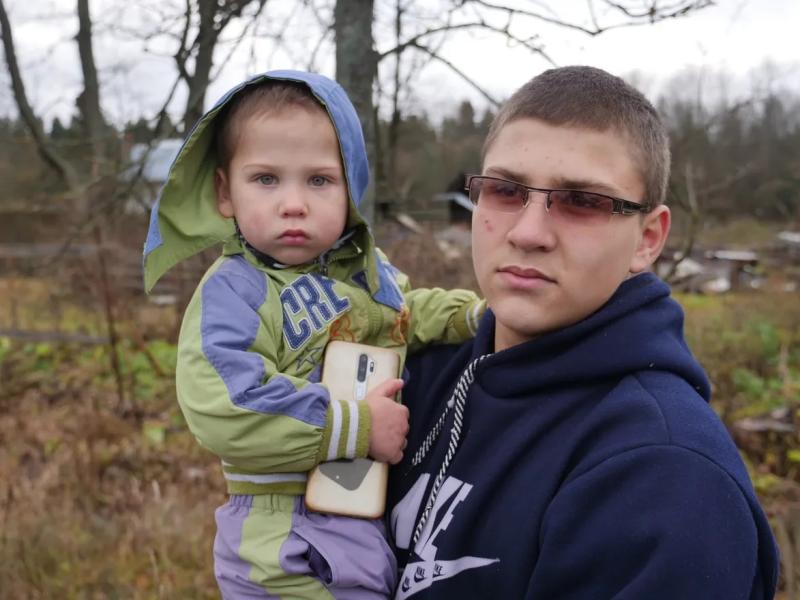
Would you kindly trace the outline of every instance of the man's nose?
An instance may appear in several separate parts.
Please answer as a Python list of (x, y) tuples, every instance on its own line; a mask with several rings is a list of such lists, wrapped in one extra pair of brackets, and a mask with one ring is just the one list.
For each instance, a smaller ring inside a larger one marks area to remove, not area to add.
[(511, 244), (523, 250), (542, 249), (551, 249), (555, 243), (555, 238), (553, 227), (552, 216), (548, 213), (546, 205), (548, 199), (546, 194), (530, 191), (527, 206), (523, 207), (515, 216), (512, 225), (507, 234), (507, 238)]

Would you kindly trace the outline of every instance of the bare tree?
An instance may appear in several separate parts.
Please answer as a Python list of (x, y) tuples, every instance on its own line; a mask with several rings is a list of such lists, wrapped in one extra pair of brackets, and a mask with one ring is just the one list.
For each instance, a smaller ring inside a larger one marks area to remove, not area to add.
[[(184, 133), (187, 134), (196, 121), (203, 115), (206, 91), (211, 80), (211, 72), (214, 62), (216, 45), (226, 27), (235, 19), (241, 17), (246, 7), (251, 4), (256, 4), (257, 10), (250, 18), (257, 19), (263, 10), (266, 0), (196, 0), (196, 4), (190, 0), (186, 0), (184, 27), (179, 46), (174, 58), (180, 76), (189, 88), (183, 117)], [(195, 10), (199, 18), (195, 34), (191, 36), (193, 25), (193, 15)], [(193, 62), (193, 70), (189, 66), (189, 62)]]
[[(546, 64), (554, 65), (557, 61), (547, 53), (542, 33), (543, 28), (569, 30), (581, 35), (596, 36), (616, 28), (647, 25), (668, 19), (679, 18), (713, 4), (713, 0), (589, 0), (586, 9), (574, 17), (558, 17), (561, 6), (554, 2), (518, 3), (511, 0), (496, 2), (481, 0), (442, 0), (437, 3), (403, 0), (377, 5), (371, 0), (334, 0), (333, 24), (327, 23), (323, 17), (332, 0), (304, 0), (303, 5), (309, 12), (295, 15), (299, 19), (310, 16), (320, 30), (319, 40), (309, 54), (305, 46), (297, 55), (306, 54), (308, 67), (314, 69), (329, 31), (334, 30), (336, 77), (349, 93), (360, 115), (381, 205), (389, 202), (385, 195), (397, 187), (393, 177), (398, 127), (403, 115), (402, 97), (428, 64), (438, 63), (466, 82), (494, 107), (501, 102), (482, 86), (468, 65), (460, 65), (458, 59), (448, 55), (448, 46), (456, 36), (471, 32), (482, 32), (496, 37), (537, 56)], [(380, 144), (377, 112), (384, 101), (390, 103), (391, 120), (385, 145)], [(372, 187), (365, 202), (365, 213), (370, 216), (374, 213)], [(283, 27), (303, 27), (300, 23), (287, 21)], [(279, 42), (291, 46), (290, 36), (282, 36)]]
[(76, 102), (82, 117), (86, 136), (91, 146), (91, 155), (92, 161), (91, 170), (93, 178), (99, 176), (100, 165), (105, 155), (103, 140), (107, 126), (100, 105), (100, 88), (94, 56), (93, 46), (92, 23), (89, 11), (89, 0), (77, 0), (77, 9), (79, 24), (79, 30), (76, 37), (79, 53), (84, 87)]
[[(374, 48), (372, 28), (373, 22), (373, 0), (337, 0), (334, 15), (336, 54), (336, 76), (339, 82), (349, 94), (360, 117), (370, 164), (374, 164), (376, 156), (376, 133), (372, 94), (373, 82), (377, 75), (377, 54)], [(374, 214), (374, 180), (362, 202), (362, 212), (368, 221), (372, 221)]]
[[(299, 30), (310, 22), (319, 30), (319, 43), (304, 47), (301, 53), (311, 65), (321, 56), (330, 32), (334, 33), (336, 76), (348, 91), (361, 117), (370, 159), (382, 181), (396, 171), (391, 154), (386, 161), (378, 152), (375, 99), (391, 102), (391, 122), (388, 146), (390, 153), (396, 145), (397, 127), (403, 116), (402, 97), (427, 65), (437, 62), (468, 83), (494, 106), (501, 101), (484, 88), (467, 66), (447, 52), (453, 38), (468, 32), (484, 32), (540, 57), (547, 65), (557, 62), (548, 55), (541, 31), (553, 27), (592, 37), (617, 27), (645, 25), (666, 19), (681, 17), (711, 4), (711, 0), (590, 0), (579, 18), (562, 18), (557, 15), (565, 6), (554, 2), (520, 3), (509, 0), (442, 0), (437, 4), (415, 0), (396, 0), (387, 13), (387, 5), (375, 6), (373, 0), (305, 0), (294, 5), (293, 14), (307, 19), (303, 24), (287, 19), (269, 42), (289, 46), (293, 38), (285, 32)], [(265, 0), (184, 0), (152, 4), (164, 17), (155, 31), (139, 32), (144, 47), (153, 37), (166, 36), (173, 50), (167, 58), (176, 66), (177, 75), (155, 120), (163, 124), (180, 88), (186, 89), (186, 100), (179, 117), (186, 133), (204, 111), (206, 91), (221, 63), (230, 58), (242, 40), (259, 36), (252, 28), (264, 20)], [(103, 98), (92, 46), (94, 33), (88, 0), (76, 0), (79, 29), (76, 37), (83, 76), (83, 88), (77, 100), (88, 146), (92, 148), (92, 170), (82, 177), (72, 157), (60, 155), (44, 133), (40, 122), (26, 97), (14, 46), (11, 23), (0, 0), (0, 25), (15, 101), (44, 161), (60, 176), (69, 189), (88, 188), (87, 182), (103, 174), (104, 136), (116, 134), (103, 116)], [(246, 25), (239, 28), (239, 39), (223, 39), (223, 33), (237, 20)], [(373, 203), (372, 191), (365, 202), (365, 213), (371, 218)], [(394, 35), (381, 37), (376, 31), (382, 34), (388, 21)], [(123, 23), (108, 24), (108, 31), (122, 31)]]
[[(0, 0), (0, 29), (15, 102), (22, 120), (30, 131), (42, 160), (62, 179), (68, 195), (76, 205), (81, 222), (89, 226), (85, 218), (93, 196), (99, 196), (106, 207), (114, 206), (135, 182), (128, 171), (126, 185), (120, 187), (112, 181), (120, 172), (119, 158), (109, 154), (114, 146), (112, 142), (119, 134), (107, 123), (102, 106), (102, 92), (94, 52), (95, 35), (89, 0), (75, 0), (78, 29), (75, 39), (79, 56), (83, 87), (75, 101), (80, 117), (82, 138), (78, 143), (90, 149), (88, 172), (77, 157), (63, 152), (53, 144), (44, 131), (41, 120), (28, 100), (15, 48), (13, 30), (3, 0)], [(180, 120), (187, 131), (202, 114), (206, 91), (213, 78), (212, 70), (216, 60), (215, 50), (224, 30), (236, 19), (241, 17), (248, 6), (255, 7), (247, 16), (253, 23), (260, 14), (267, 0), (185, 0), (183, 13), (174, 17), (169, 14), (169, 6), (164, 7), (164, 17), (155, 31), (131, 31), (116, 23), (112, 29), (140, 39), (144, 44), (160, 35), (173, 35), (177, 47), (172, 56), (177, 69), (177, 76), (154, 120), (156, 135), (169, 135), (164, 126), (168, 120), (168, 110), (181, 83), (187, 88), (186, 100)], [(143, 163), (136, 174), (141, 174)]]
[(2, 38), (7, 68), (9, 72), (15, 101), (21, 118), (30, 131), (40, 155), (45, 163), (51, 167), (62, 180), (68, 189), (72, 191), (77, 189), (79, 178), (73, 166), (63, 157), (59, 153), (47, 137), (39, 120), (29, 102), (17, 60), (12, 29), (3, 0), (0, 0), (0, 31)]
[[(629, 0), (621, 3), (608, 0), (588, 0), (586, 12), (572, 18), (558, 16), (555, 3), (540, 2), (536, 3), (493, 2), (483, 0), (449, 0), (434, 8), (417, 0), (396, 0), (387, 19), (393, 34), (393, 44), (379, 50), (377, 55), (378, 73), (392, 74), (378, 79), (378, 89), (388, 88), (391, 118), (385, 148), (376, 152), (377, 175), (387, 180), (378, 182), (377, 189), (389, 195), (398, 188), (395, 169), (398, 126), (402, 119), (401, 96), (429, 63), (438, 63), (467, 83), (493, 107), (499, 106), (501, 100), (493, 96), (470, 71), (448, 55), (448, 43), (457, 35), (479, 32), (501, 39), (541, 59), (544, 64), (555, 65), (557, 61), (547, 52), (541, 31), (545, 27), (573, 31), (578, 34), (596, 36), (616, 28), (646, 25), (667, 19), (678, 18), (714, 4), (711, 0)], [(413, 67), (403, 66), (404, 59), (415, 63)], [(380, 203), (389, 203), (391, 198), (381, 197)]]

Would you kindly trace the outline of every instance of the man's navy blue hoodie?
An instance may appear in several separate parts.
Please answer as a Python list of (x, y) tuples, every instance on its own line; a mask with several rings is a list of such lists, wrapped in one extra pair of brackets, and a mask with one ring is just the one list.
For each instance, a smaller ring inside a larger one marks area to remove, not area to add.
[[(597, 599), (771, 599), (775, 591), (778, 561), (775, 543), (734, 443), (708, 402), (710, 384), (683, 339), (683, 314), (664, 283), (649, 273), (628, 279), (600, 310), (578, 323), (492, 355), (495, 317), (488, 311), (473, 342), (457, 347), (439, 347), (409, 360), (411, 378), (403, 392), (413, 418), (407, 456), (392, 472), (389, 497), (390, 523), (402, 572), (396, 598)], [(444, 413), (442, 430), (418, 465), (411, 465), (414, 455)], [(449, 451), (449, 466), (441, 475), (435, 502), (412, 544), (419, 520)], [(459, 378), (463, 389), (463, 415), (447, 403)], [(462, 374), (472, 359), (488, 354), (476, 367), (472, 384)]]

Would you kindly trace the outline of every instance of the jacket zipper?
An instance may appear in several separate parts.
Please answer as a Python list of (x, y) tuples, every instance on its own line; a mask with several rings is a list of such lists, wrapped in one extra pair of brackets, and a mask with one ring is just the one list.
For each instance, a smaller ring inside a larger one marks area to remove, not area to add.
[(328, 259), (327, 261), (328, 251), (319, 256), (318, 260), (320, 271), (323, 276), (327, 276), (328, 272)]
[(332, 261), (330, 258), (332, 253), (333, 255), (334, 250), (329, 250), (322, 254), (314, 261), (319, 267), (320, 271), (323, 276), (327, 276), (330, 263), (336, 261), (354, 257), (357, 256), (360, 251), (357, 245), (354, 253), (346, 253), (340, 256), (334, 256)]

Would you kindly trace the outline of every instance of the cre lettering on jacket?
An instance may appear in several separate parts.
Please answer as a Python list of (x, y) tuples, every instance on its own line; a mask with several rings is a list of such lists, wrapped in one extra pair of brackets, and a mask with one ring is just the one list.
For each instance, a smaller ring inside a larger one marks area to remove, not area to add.
[(307, 274), (299, 277), (281, 291), (280, 296), (283, 313), (283, 330), (284, 336), (290, 348), (296, 350), (311, 338), (313, 334), (323, 329), (338, 316), (350, 308), (351, 304), (348, 298), (337, 296), (334, 290), (334, 280), (317, 274)]

